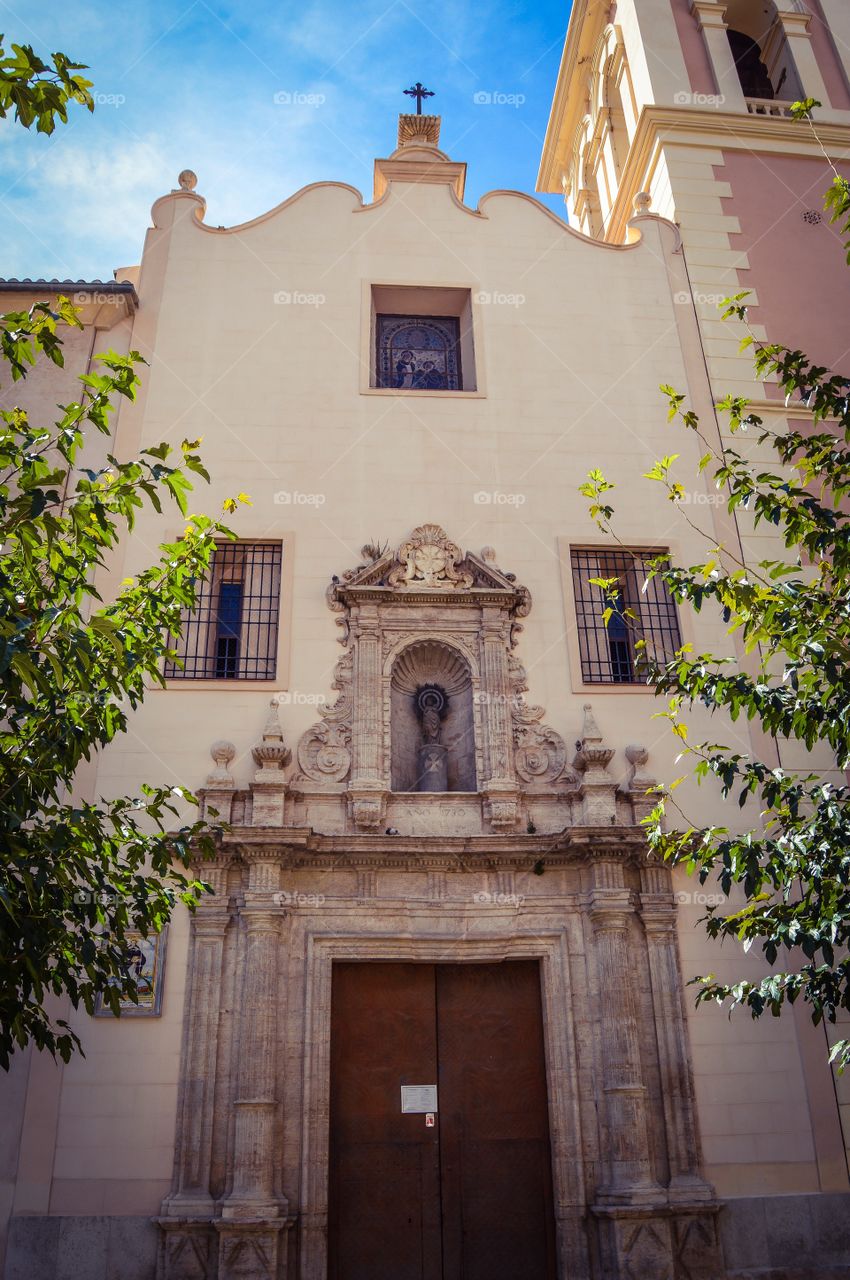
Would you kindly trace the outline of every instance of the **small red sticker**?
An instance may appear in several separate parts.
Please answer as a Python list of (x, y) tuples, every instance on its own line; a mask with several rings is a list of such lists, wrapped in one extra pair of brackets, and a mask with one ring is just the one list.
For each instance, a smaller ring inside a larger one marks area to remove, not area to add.
[(426, 1127), (435, 1127), (435, 1113), (426, 1113), (425, 1120)]

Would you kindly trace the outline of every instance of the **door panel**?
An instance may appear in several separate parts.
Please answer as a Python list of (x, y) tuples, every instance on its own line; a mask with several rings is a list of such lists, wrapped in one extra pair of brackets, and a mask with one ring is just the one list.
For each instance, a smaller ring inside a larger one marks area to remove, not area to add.
[[(483, 965), (334, 964), (331, 1049), (330, 1280), (551, 1280), (556, 1275), (547, 1098), (538, 964), (532, 960)], [(436, 1083), (439, 1090), (437, 1124), (427, 1129), (423, 1114), (401, 1115), (400, 1085)]]
[(400, 1084), (426, 1084), (437, 1082), (434, 1025), (434, 968), (428, 964), (334, 964), (333, 969), (331, 1050), (330, 1176), (330, 1280), (442, 1280), (440, 1224), (438, 1130), (425, 1128), (423, 1115), (400, 1114)]
[(445, 1280), (547, 1280), (555, 1275), (555, 1261), (548, 1112), (538, 963), (531, 961), (511, 961), (500, 964), (437, 966), (436, 975), (441, 1114), (441, 1159)]

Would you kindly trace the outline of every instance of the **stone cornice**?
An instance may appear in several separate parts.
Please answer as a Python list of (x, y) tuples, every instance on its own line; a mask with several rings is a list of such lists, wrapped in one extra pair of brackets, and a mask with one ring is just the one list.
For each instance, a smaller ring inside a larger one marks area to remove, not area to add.
[[(644, 107), (641, 114), (609, 221), (606, 238), (609, 242), (620, 243), (625, 239), (627, 223), (632, 216), (635, 193), (645, 189), (664, 145), (682, 145), (711, 149), (780, 151), (787, 155), (790, 149), (799, 156), (823, 157), (818, 142), (802, 123), (787, 117), (764, 116), (681, 107), (655, 106)], [(818, 137), (826, 150), (838, 159), (850, 159), (850, 114), (847, 123), (817, 122)], [(845, 155), (834, 155), (841, 150)]]
[(227, 852), (247, 860), (257, 859), (258, 849), (287, 868), (409, 870), (464, 870), (519, 866), (529, 869), (537, 863), (552, 867), (592, 861), (601, 858), (633, 863), (646, 861), (646, 836), (642, 827), (582, 827), (566, 828), (554, 834), (489, 833), (481, 835), (449, 836), (445, 835), (391, 836), (370, 832), (324, 835), (307, 828), (279, 828), (235, 827), (223, 837)]

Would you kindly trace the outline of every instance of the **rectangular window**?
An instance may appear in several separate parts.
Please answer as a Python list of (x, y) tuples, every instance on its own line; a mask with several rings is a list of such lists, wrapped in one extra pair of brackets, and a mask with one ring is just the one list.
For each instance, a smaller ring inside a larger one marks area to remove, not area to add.
[[(647, 580), (650, 562), (659, 555), (659, 551), (631, 550), (571, 549), (571, 569), (576, 610), (582, 678), (585, 683), (642, 684), (646, 681), (647, 660), (663, 663), (673, 657), (681, 642), (676, 606), (664, 582), (658, 577)], [(593, 579), (617, 579), (609, 592), (594, 583)], [(612, 611), (606, 627), (603, 614), (609, 607)], [(636, 649), (637, 640), (644, 640), (645, 649)]]
[(473, 338), (472, 294), (471, 288), (372, 284), (370, 330), (370, 387), (384, 391), (414, 393), (477, 392), (476, 365)]
[(164, 673), (170, 679), (275, 679), (278, 639), (282, 550), (280, 543), (219, 543), (214, 552), (209, 573), (199, 587), (195, 608), (184, 613), (182, 637), (172, 643), (182, 663), (168, 662)]

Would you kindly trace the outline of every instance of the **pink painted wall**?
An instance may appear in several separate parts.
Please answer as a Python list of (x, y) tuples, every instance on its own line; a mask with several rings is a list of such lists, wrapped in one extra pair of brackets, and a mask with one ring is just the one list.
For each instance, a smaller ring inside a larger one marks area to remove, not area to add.
[(738, 271), (742, 288), (756, 288), (760, 304), (752, 310), (753, 321), (764, 326), (769, 339), (806, 352), (810, 358), (840, 372), (850, 372), (850, 273), (840, 235), (825, 217), (817, 226), (805, 223), (802, 214), (808, 210), (821, 211), (823, 194), (833, 177), (825, 162), (816, 158), (726, 151), (724, 167), (714, 167), (717, 178), (731, 184), (732, 196), (723, 200), (724, 212), (740, 219), (741, 232), (730, 237), (732, 246), (748, 256), (750, 269)]
[(822, 10), (820, 0), (806, 0), (807, 7), (813, 15), (810, 30), (811, 44), (829, 94), (829, 105), (837, 109), (850, 109), (850, 87)]
[(713, 71), (703, 36), (690, 9), (689, 0), (670, 0), (672, 10), (690, 82), (691, 93), (712, 95), (717, 92)]

